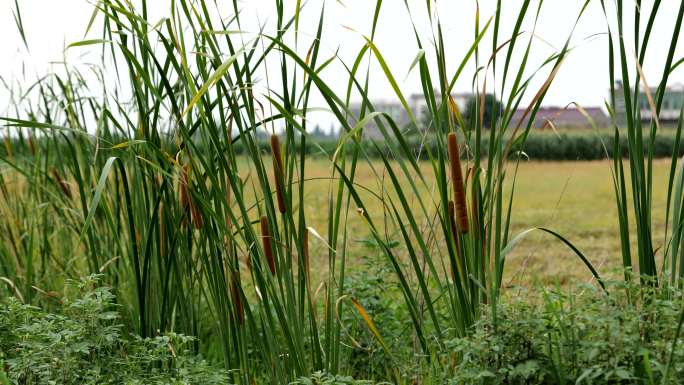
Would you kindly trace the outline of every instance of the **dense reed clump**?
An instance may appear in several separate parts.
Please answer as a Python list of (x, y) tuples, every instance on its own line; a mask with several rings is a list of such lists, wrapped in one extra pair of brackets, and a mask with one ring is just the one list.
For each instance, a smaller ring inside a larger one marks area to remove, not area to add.
[[(610, 112), (614, 134), (612, 146), (609, 142), (605, 147), (612, 147), (612, 174), (621, 244), (622, 262), (627, 282), (634, 279), (633, 273), (639, 274), (642, 285), (667, 286), (665, 275), (669, 277), (669, 284), (681, 286), (684, 278), (684, 249), (681, 242), (684, 226), (683, 204), (684, 166), (679, 162), (683, 111), (680, 112), (676, 127), (671, 132), (673, 143), (670, 149), (670, 161), (664, 225), (666, 229), (662, 244), (658, 245), (653, 233), (653, 184), (653, 163), (655, 157), (662, 154), (657, 138), (664, 130), (659, 121), (669, 77), (678, 66), (674, 61), (684, 15), (684, 2), (677, 7), (675, 25), (663, 27), (672, 32), (668, 50), (661, 53), (665, 58), (665, 64), (657, 87), (651, 89), (643, 71), (656, 17), (663, 10), (659, 1), (647, 10), (618, 1), (613, 10), (602, 3), (608, 24), (608, 43), (610, 94)], [(633, 31), (627, 31), (624, 24), (629, 12), (633, 12), (636, 18), (646, 16), (648, 20), (643, 30), (637, 22)], [(640, 106), (646, 99), (650, 118), (644, 118)], [(618, 125), (618, 108), (623, 108), (625, 127)], [(631, 32), (635, 44), (631, 48), (626, 35)], [(617, 31), (610, 27), (613, 21), (617, 21)], [(637, 52), (633, 58), (629, 51)]]
[[(368, 48), (369, 53), (380, 65), (411, 121), (409, 130), (420, 133), (422, 140), (418, 151), (413, 151), (407, 138), (389, 115), (375, 109), (362, 82), (350, 81), (350, 87), (361, 95), (363, 102), (357, 126), (344, 127), (351, 133), (363, 129), (364, 124), (371, 119), (379, 129), (388, 148), (384, 152), (378, 144), (372, 144), (384, 165), (383, 175), (378, 174), (378, 179), (385, 180), (380, 198), (386, 208), (381, 216), (366, 210), (360, 190), (341, 168), (336, 168), (369, 226), (374, 239), (392, 264), (408, 308), (422, 353), (428, 355), (442, 351), (444, 341), (452, 334), (464, 337), (481, 315), (482, 304), (492, 306), (492, 315), (496, 319), (496, 306), (500, 293), (506, 254), (523, 235), (510, 237), (510, 229), (514, 189), (504, 187), (515, 183), (517, 162), (522, 158), (511, 149), (523, 148), (532, 128), (533, 119), (568, 52), (571, 33), (562, 48), (549, 56), (537, 68), (526, 60), (513, 64), (516, 52), (527, 58), (535, 47), (532, 35), (525, 37), (520, 28), (525, 17), (539, 15), (541, 5), (534, 11), (530, 1), (523, 1), (516, 14), (517, 24), (506, 37), (499, 28), (503, 14), (497, 13), (485, 23), (476, 25), (474, 43), (457, 67), (473, 64), (479, 69), (472, 80), (473, 92), (478, 99), (470, 118), (465, 121), (451, 95), (456, 83), (462, 81), (460, 69), (449, 75), (444, 73), (449, 55), (442, 31), (442, 23), (436, 11), (427, 9), (433, 21), (432, 55), (419, 54), (414, 65), (420, 75), (426, 112), (419, 124), (379, 48), (370, 42)], [(499, 117), (485, 122), (485, 100), (502, 100), (504, 108)], [(390, 247), (394, 240), (380, 226), (389, 223), (406, 249), (400, 254)], [(486, 36), (496, 48), (480, 63), (480, 43)], [(532, 90), (530, 85), (535, 76), (546, 73), (540, 89)], [(521, 108), (526, 112), (521, 120), (513, 121), (514, 112)], [(420, 35), (416, 33), (416, 46), (421, 49), (427, 46)], [(577, 23), (589, 4), (585, 1), (578, 11)], [(531, 97), (529, 104), (522, 105), (521, 101), (528, 93)], [(420, 167), (419, 162), (429, 165), (430, 173)], [(549, 231), (554, 236), (565, 241), (559, 234)], [(494, 98), (484, 98), (494, 91)], [(462, 138), (460, 148), (457, 134)], [(428, 195), (423, 191), (436, 191)]]
[[(493, 17), (481, 24), (478, 12), (472, 43), (459, 62), (449, 62), (440, 16), (428, 1), (424, 5), (431, 34), (415, 33), (416, 60), (410, 71), (420, 79), (427, 118), (419, 123), (374, 37), (384, 2), (376, 0), (371, 29), (353, 62), (323, 56), (321, 45), (327, 13), (322, 5), (313, 37), (299, 32), (303, 3), (272, 2), (277, 16), (256, 33), (248, 33), (237, 2), (223, 4), (204, 0), (171, 2), (167, 17), (151, 21), (146, 1), (99, 0), (85, 31), (87, 39), (70, 44), (69, 50), (97, 48), (101, 60), (86, 69), (66, 63), (63, 70), (46, 75), (30, 88), (15, 115), (1, 120), (18, 135), (20, 144), (28, 131), (36, 142), (24, 157), (15, 156), (9, 138), (2, 159), (8, 175), (22, 181), (14, 200), (5, 199), (12, 216), (1, 224), (12, 231), (2, 239), (12, 247), (0, 247), (0, 270), (12, 285), (9, 294), (39, 303), (35, 288), (55, 289), (56, 281), (97, 272), (113, 289), (127, 328), (145, 338), (173, 331), (199, 337), (192, 348), (224, 363), (233, 383), (283, 385), (320, 371), (342, 376), (358, 370), (349, 362), (375, 347), (387, 358), (373, 376), (407, 384), (422, 375), (446, 378), (455, 368), (440, 357), (449, 355), (448, 341), (470, 335), (483, 315), (491, 316), (494, 330), (506, 254), (518, 238), (509, 237), (518, 153), (528, 137), (534, 119), (511, 121), (520, 107), (533, 118), (569, 50), (570, 35), (561, 49), (535, 64), (527, 60), (536, 45), (533, 34), (521, 30), (525, 21), (537, 22), (544, 2), (522, 1), (515, 11), (515, 25), (509, 30), (502, 28), (501, 1)], [(392, 273), (383, 278), (392, 283), (407, 325), (402, 334), (416, 343), (400, 352), (412, 368), (403, 366), (369, 312), (348, 285), (351, 245), (363, 236), (376, 246)], [(390, 114), (376, 109), (369, 97), (373, 83), (362, 63), (378, 65), (410, 119), (409, 127), (400, 127)], [(311, 112), (326, 110), (343, 130), (332, 148), (312, 144)], [(451, 95), (457, 85), (467, 85), (480, 100), (473, 115), (464, 121)], [(329, 175), (312, 177), (306, 164), (312, 145), (329, 164)], [(484, 121), (485, 96), (493, 93), (505, 106), (498, 120)], [(326, 79), (334, 63), (341, 65), (346, 91), (341, 96)], [(366, 162), (380, 189), (360, 183), (358, 165)], [(381, 133), (383, 141), (363, 141), (363, 132), (371, 121)], [(309, 186), (322, 181), (328, 185), (323, 200), (312, 199)], [(410, 146), (411, 132), (432, 143), (428, 146)], [(371, 336), (371, 347), (354, 343), (361, 332)], [(462, 76), (465, 65), (478, 69), (473, 79)], [(361, 100), (361, 110), (351, 109), (351, 99)], [(546, 76), (538, 89), (531, 88), (538, 76)], [(380, 203), (381, 210), (370, 210), (371, 199)]]

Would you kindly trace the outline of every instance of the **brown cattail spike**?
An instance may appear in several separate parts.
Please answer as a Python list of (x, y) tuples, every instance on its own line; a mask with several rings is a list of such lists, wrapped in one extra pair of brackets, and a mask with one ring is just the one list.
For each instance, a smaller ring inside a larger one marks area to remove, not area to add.
[(271, 236), (269, 230), (268, 219), (263, 215), (260, 220), (261, 232), (262, 236), (262, 240), (264, 252), (271, 272), (274, 276), (276, 272), (275, 261), (271, 240)]
[(466, 197), (465, 192), (458, 145), (456, 134), (452, 132), (448, 134), (447, 141), (451, 172), (451, 177), (453, 186), (456, 215), (459, 227), (460, 233), (468, 233), (469, 229), (468, 223)]
[(189, 209), (189, 213), (184, 218), (183, 225), (187, 227), (189, 216), (196, 229), (201, 229), (203, 225), (203, 221), (202, 212), (193, 200), (189, 190), (190, 186), (189, 171), (188, 165), (183, 166), (180, 181), (180, 203), (183, 210)]
[(29, 134), (28, 137), (28, 141), (29, 147), (31, 154), (35, 156), (36, 154), (36, 147), (33, 135)]
[(72, 198), (71, 190), (70, 189), (69, 185), (61, 176), (56, 168), (52, 168), (51, 172), (54, 179), (57, 184), (60, 188), (62, 192), (66, 197), (71, 198)]
[(286, 205), (284, 193), (284, 172), (283, 163), (278, 136), (274, 134), (271, 137), (270, 143), (272, 152), (273, 166), (278, 206), (280, 213), (286, 213)]
[(190, 202), (192, 217), (192, 221), (196, 229), (201, 229), (203, 225), (203, 218), (201, 210), (199, 208), (195, 202), (191, 199), (190, 198)]

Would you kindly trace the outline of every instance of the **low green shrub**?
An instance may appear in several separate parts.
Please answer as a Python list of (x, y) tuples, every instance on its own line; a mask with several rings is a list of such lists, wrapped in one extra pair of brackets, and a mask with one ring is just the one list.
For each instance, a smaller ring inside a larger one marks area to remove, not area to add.
[[(354, 272), (345, 279), (345, 287), (349, 293), (371, 317), (392, 355), (388, 354), (381, 345), (357, 312), (345, 312), (341, 320), (344, 324), (347, 332), (353, 340), (347, 349), (346, 372), (357, 378), (388, 379), (396, 375), (407, 378), (418, 375), (420, 369), (415, 364), (421, 361), (412, 359), (420, 351), (418, 346), (413, 346), (411, 337), (412, 333), (410, 315), (405, 304), (401, 299), (402, 294), (394, 276), (390, 262), (385, 259), (376, 243), (372, 239), (362, 240), (366, 247), (366, 253), (361, 258), (365, 269)], [(388, 247), (393, 248), (397, 247), (397, 242), (389, 242)], [(392, 372), (397, 367), (400, 373)], [(393, 360), (401, 362), (398, 366)]]
[[(528, 138), (523, 148), (514, 146), (514, 150), (522, 150), (529, 159), (538, 160), (599, 160), (613, 157), (614, 148), (614, 134), (607, 130), (595, 131), (580, 130), (576, 131), (568, 130), (556, 133), (548, 132), (540, 132), (532, 133)], [(655, 158), (670, 158), (676, 147), (678, 156), (684, 155), (684, 144), (676, 141), (675, 130), (662, 129), (655, 137), (653, 152)], [(620, 136), (620, 153), (622, 157), (626, 157), (628, 152), (628, 145), (627, 136), (623, 132)]]
[[(359, 274), (348, 278), (355, 296), (372, 317), (392, 352), (392, 357), (386, 355), (363, 323), (349, 315), (341, 320), (361, 347), (350, 346), (349, 366), (341, 376), (319, 371), (297, 379), (292, 385), (359, 385), (376, 383), (353, 378), (396, 378), (407, 384), (419, 379), (419, 383), (476, 384), (677, 384), (684, 378), (684, 339), (678, 330), (682, 309), (681, 290), (657, 288), (630, 283), (609, 283), (609, 296), (595, 287), (583, 286), (574, 291), (546, 290), (520, 293), (498, 303), (495, 325), (489, 306), (469, 336), (448, 341), (441, 357), (442, 373), (415, 366), (411, 357), (415, 348), (410, 346), (404, 311), (393, 299), (396, 293), (395, 283), (382, 281), (384, 267), (378, 263), (366, 276)], [(70, 284), (63, 297), (54, 296), (57, 310), (49, 312), (36, 307), (22, 304), (14, 298), (5, 298), (0, 309), (0, 384), (227, 384), (229, 379), (228, 373), (213, 367), (192, 353), (189, 347), (194, 338), (172, 334), (147, 339), (123, 335), (113, 296), (107, 288), (97, 286), (97, 278), (89, 277)], [(392, 368), (400, 368), (400, 373), (391, 374)], [(668, 380), (664, 381), (665, 373), (669, 370)]]
[(58, 303), (55, 312), (47, 312), (39, 308), (21, 303), (13, 297), (5, 299), (0, 306), (0, 359), (4, 364), (0, 369), (0, 384), (4, 370), (5, 381), (14, 384), (222, 384), (228, 383), (227, 373), (213, 368), (188, 350), (193, 338), (177, 334), (169, 334), (152, 338), (124, 335), (112, 293), (105, 287), (98, 287), (96, 275), (78, 281), (70, 282), (63, 298), (55, 299)]
[(290, 385), (371, 385), (374, 383), (370, 381), (359, 381), (355, 380), (351, 377), (345, 376), (336, 376), (321, 372), (317, 372), (308, 377), (303, 377), (298, 379)]
[[(678, 332), (678, 323), (682, 309), (681, 291), (639, 288), (636, 284), (616, 283), (608, 296), (597, 288), (583, 287), (580, 293), (562, 293), (558, 291), (543, 291), (540, 300), (536, 303), (527, 295), (501, 303), (497, 310), (498, 324), (495, 328), (490, 314), (482, 318), (471, 336), (450, 341), (450, 349), (455, 368), (450, 384), (669, 384), (681, 383), (684, 374), (684, 342)], [(670, 363), (668, 382), (662, 381)]]

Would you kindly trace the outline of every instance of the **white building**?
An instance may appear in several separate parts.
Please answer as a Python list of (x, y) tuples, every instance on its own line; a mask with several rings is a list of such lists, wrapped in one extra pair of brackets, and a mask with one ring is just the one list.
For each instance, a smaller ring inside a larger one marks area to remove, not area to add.
[[(663, 100), (659, 116), (659, 122), (662, 124), (676, 124), (679, 118), (681, 109), (684, 104), (684, 85), (680, 84), (675, 84), (666, 88), (663, 96)], [(617, 82), (615, 89), (615, 110), (618, 126), (624, 126), (627, 124), (626, 111), (622, 82)], [(652, 111), (647, 98), (643, 91), (639, 96), (638, 105), (641, 123), (649, 124), (652, 118)], [(657, 90), (656, 88), (650, 88), (651, 97), (655, 98)]]

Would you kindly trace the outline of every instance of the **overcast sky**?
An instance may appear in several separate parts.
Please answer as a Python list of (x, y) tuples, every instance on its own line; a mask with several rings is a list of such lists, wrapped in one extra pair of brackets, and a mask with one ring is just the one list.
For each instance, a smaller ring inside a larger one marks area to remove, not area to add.
[[(92, 2), (85, 0), (19, 0), (30, 51), (24, 48), (13, 19), (14, 0), (0, 0), (0, 30), (4, 57), (0, 62), (0, 76), (7, 80), (19, 80), (23, 69), (30, 80), (47, 70), (51, 62), (66, 59), (75, 63), (89, 56), (82, 50), (63, 50), (68, 43), (84, 39), (84, 32), (93, 8)], [(606, 22), (598, 0), (593, 0), (574, 32), (572, 42), (573, 50), (555, 81), (545, 101), (546, 105), (563, 106), (575, 101), (584, 106), (602, 105), (607, 95), (608, 85)], [(328, 57), (337, 49), (342, 60), (351, 63), (363, 43), (363, 35), (369, 35), (375, 1), (369, 0), (309, 0), (301, 17), (302, 40), (310, 39), (306, 34), (314, 34), (322, 3), (327, 7), (322, 57)], [(376, 43), (400, 82), (400, 86), (406, 94), (421, 91), (417, 70), (404, 79), (418, 50), (403, 0), (384, 0), (376, 39)], [(569, 34), (583, 2), (579, 0), (545, 0), (539, 19), (531, 62), (537, 63), (562, 46)], [(445, 35), (449, 72), (453, 73), (473, 40), (475, 0), (441, 0), (436, 2)], [(661, 74), (679, 4), (678, 0), (663, 0), (650, 48), (644, 70), (651, 86), (657, 84)], [(242, 20), (246, 22), (246, 28), (256, 30), (259, 23), (273, 24), (272, 0), (242, 0)], [(413, 18), (425, 42), (429, 43), (430, 25), (425, 8), (425, 0), (408, 0)], [(393, 99), (394, 93), (375, 64), (371, 70), (372, 83), (371, 96), (380, 99)], [(502, 35), (509, 37), (521, 0), (504, 0)], [(168, 15), (170, 0), (148, 0), (152, 20)], [(326, 79), (339, 90), (344, 90), (346, 78), (339, 68), (326, 73)], [(456, 87), (457, 92), (470, 89), (475, 66), (469, 65)], [(481, 24), (493, 14), (496, 0), (480, 0)], [(671, 83), (684, 81), (684, 70), (672, 74)], [(530, 32), (533, 20), (531, 12), (522, 29)], [(484, 58), (492, 51), (488, 41), (482, 46)], [(231, 14), (231, 8), (226, 4), (220, 6), (224, 17)], [(284, 0), (290, 12), (294, 11), (296, 0)], [(303, 57), (308, 47), (308, 42), (298, 48)], [(675, 61), (683, 56), (684, 49), (678, 48)], [(649, 9), (653, 1), (643, 0), (644, 8)], [(631, 30), (632, 22), (627, 22), (627, 28)]]

